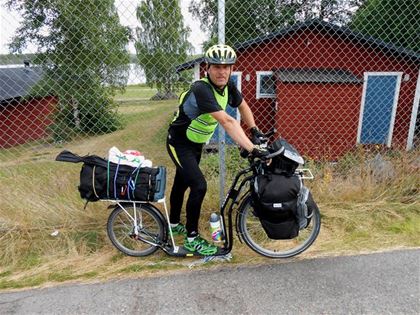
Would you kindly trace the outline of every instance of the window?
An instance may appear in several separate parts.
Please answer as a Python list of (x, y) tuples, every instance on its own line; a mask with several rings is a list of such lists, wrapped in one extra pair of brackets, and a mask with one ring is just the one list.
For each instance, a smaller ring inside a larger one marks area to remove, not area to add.
[(263, 98), (275, 98), (276, 94), (275, 93), (276, 88), (274, 75), (272, 71), (256, 71), (257, 79), (256, 99)]

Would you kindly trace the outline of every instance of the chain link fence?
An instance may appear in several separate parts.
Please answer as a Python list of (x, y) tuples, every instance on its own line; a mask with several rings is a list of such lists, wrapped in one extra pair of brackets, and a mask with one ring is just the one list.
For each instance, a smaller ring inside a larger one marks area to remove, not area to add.
[[(253, 111), (258, 127), (264, 131), (275, 129), (309, 159), (334, 161), (361, 147), (373, 150), (391, 148), (409, 150), (419, 145), (419, 125), (418, 112), (420, 93), (420, 3), (414, 0), (227, 0), (220, 3), (225, 8), (225, 23), (218, 23), (218, 1), (214, 0), (101, 0), (41, 0), (37, 1), (10, 0), (1, 2), (0, 108), (0, 177), (11, 167), (26, 167), (49, 175), (56, 166), (49, 164), (64, 147), (82, 155), (90, 153), (106, 156), (111, 146), (117, 146), (120, 150), (137, 149), (156, 164), (172, 166), (165, 149), (166, 130), (177, 107), (177, 97), (191, 82), (206, 74), (202, 55), (206, 48), (218, 41), (218, 24), (224, 25), (225, 42), (235, 48), (239, 59), (231, 76)], [(226, 136), (226, 162), (228, 169), (236, 169), (241, 162), (231, 139)], [(205, 156), (205, 172), (215, 178), (219, 173), (217, 155)], [(217, 148), (218, 136), (217, 131), (206, 148)], [(229, 108), (229, 113), (240, 120), (239, 112)]]

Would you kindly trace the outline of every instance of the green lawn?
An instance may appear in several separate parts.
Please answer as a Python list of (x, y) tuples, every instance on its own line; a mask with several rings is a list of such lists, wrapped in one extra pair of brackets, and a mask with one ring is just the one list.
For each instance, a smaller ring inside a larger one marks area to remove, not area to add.
[(150, 88), (149, 86), (142, 84), (138, 84), (140, 85), (132, 85), (125, 87), (125, 91), (117, 93), (114, 98), (118, 103), (122, 103), (130, 101), (147, 100), (148, 100), (158, 92), (155, 88)]

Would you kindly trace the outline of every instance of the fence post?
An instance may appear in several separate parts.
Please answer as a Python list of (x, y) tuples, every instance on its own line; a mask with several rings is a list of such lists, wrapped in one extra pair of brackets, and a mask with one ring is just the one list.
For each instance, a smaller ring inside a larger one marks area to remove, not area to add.
[[(223, 127), (219, 125), (218, 135), (219, 159), (219, 197), (220, 195), (219, 203), (221, 208), (224, 200), (225, 184), (225, 176), (226, 172), (225, 163), (225, 131)], [(218, 0), (218, 43), (223, 44), (225, 43), (225, 0)]]

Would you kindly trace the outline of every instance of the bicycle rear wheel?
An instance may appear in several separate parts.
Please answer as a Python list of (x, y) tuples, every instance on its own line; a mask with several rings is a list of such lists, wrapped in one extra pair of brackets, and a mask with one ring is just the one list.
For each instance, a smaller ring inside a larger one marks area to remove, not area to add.
[(154, 243), (158, 243), (164, 240), (165, 232), (164, 223), (154, 207), (149, 204), (137, 204), (136, 209), (131, 205), (123, 205), (124, 209), (117, 205), (108, 218), (107, 227), (108, 236), (115, 247), (126, 255), (139, 257), (149, 255), (155, 252), (159, 248), (140, 240), (143, 239)]
[(240, 234), (245, 243), (254, 251), (264, 256), (271, 258), (285, 258), (292, 257), (301, 253), (310, 247), (316, 239), (319, 233), (321, 222), (319, 209), (313, 200), (311, 200), (313, 208), (313, 215), (310, 223), (307, 228), (300, 230), (298, 237), (288, 240), (280, 240), (270, 239), (265, 232), (258, 217), (255, 214), (254, 207), (253, 209), (251, 196), (248, 196), (241, 204), (239, 211), (237, 223), (237, 227)]

